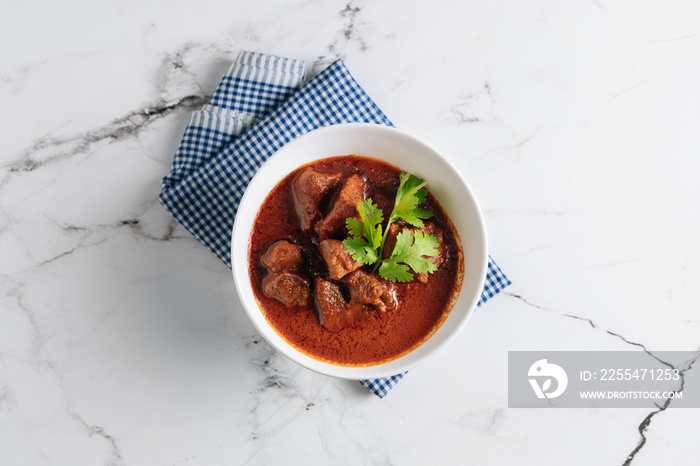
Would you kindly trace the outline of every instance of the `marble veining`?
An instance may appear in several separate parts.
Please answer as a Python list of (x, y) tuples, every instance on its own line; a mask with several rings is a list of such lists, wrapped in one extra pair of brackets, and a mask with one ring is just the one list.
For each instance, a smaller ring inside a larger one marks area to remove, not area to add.
[(138, 137), (138, 133), (154, 121), (175, 112), (183, 110), (192, 110), (201, 106), (209, 99), (205, 96), (187, 96), (173, 103), (161, 102), (155, 105), (133, 111), (112, 121), (106, 126), (91, 129), (79, 134), (68, 137), (56, 137), (49, 135), (42, 136), (33, 141), (31, 145), (18, 153), (18, 160), (3, 167), (11, 174), (19, 172), (29, 172), (41, 167), (48, 163), (61, 161), (71, 157), (89, 152), (101, 143), (118, 142), (130, 137)]
[[(621, 340), (626, 344), (635, 347), (640, 348), (651, 357), (662, 364), (672, 369), (678, 369), (680, 379), (676, 390), (682, 391), (685, 385), (685, 373), (692, 368), (700, 356), (700, 351), (697, 352), (694, 358), (679, 365), (675, 365), (661, 359), (652, 352), (648, 350), (644, 344), (628, 340), (623, 336), (618, 333), (598, 327), (593, 320), (587, 318), (569, 314), (563, 314), (564, 317), (575, 319), (588, 323), (590, 327), (597, 330), (601, 330), (608, 334)], [(638, 427), (640, 438), (638, 443), (624, 461), (623, 466), (630, 465), (637, 454), (644, 446), (647, 442), (647, 438), (645, 432), (656, 415), (666, 410), (674, 400), (671, 398), (666, 398), (661, 404), (657, 404), (657, 409), (650, 412), (642, 421)], [(505, 291), (504, 294), (517, 299), (528, 305), (541, 310), (554, 311), (530, 302), (526, 299), (519, 295)]]

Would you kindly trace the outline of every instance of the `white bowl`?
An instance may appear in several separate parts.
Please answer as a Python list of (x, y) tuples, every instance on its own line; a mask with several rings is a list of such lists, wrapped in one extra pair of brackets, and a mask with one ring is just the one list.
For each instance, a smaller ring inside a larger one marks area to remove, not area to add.
[[(301, 365), (323, 374), (346, 379), (370, 379), (386, 377), (404, 372), (423, 362), (444, 347), (460, 333), (474, 310), (482, 292), (487, 271), (487, 238), (483, 217), (475, 197), (462, 177), (450, 162), (428, 145), (397, 129), (375, 124), (352, 123), (330, 126), (312, 131), (288, 143), (268, 159), (252, 179), (239, 205), (232, 233), (232, 270), (239, 298), (252, 322), (260, 333), (274, 348)], [(461, 292), (451, 312), (440, 328), (419, 347), (397, 359), (373, 366), (350, 367), (322, 362), (302, 353), (284, 340), (265, 319), (255, 299), (248, 272), (248, 249), (252, 226), (259, 208), (271, 190), (287, 175), (300, 166), (319, 159), (350, 154), (363, 155), (383, 160), (426, 181), (428, 187), (452, 221), (460, 237), (464, 255), (464, 274)]]

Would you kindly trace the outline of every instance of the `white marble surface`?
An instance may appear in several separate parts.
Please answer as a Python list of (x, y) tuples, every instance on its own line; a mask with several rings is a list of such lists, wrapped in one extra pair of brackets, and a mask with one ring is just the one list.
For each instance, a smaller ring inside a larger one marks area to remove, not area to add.
[[(697, 465), (700, 461), (700, 409), (519, 410), (507, 408), (507, 351), (512, 350), (697, 350), (700, 346), (700, 131), (700, 6), (694, 1), (649, 2), (445, 1), (431, 5), (418, 1), (115, 1), (10, 2), (1, 16), (0, 125), (3, 129), (0, 162), (0, 456), (2, 465), (199, 465), (224, 464)], [(460, 339), (429, 364), (413, 370), (383, 401), (369, 394), (357, 383), (317, 376), (276, 355), (259, 338), (241, 310), (228, 269), (168, 216), (155, 200), (191, 110), (209, 95), (229, 62), (241, 49), (304, 58), (314, 73), (339, 56), (394, 123), (447, 153), (473, 186), (485, 212), (493, 256), (514, 284), (478, 311)]]

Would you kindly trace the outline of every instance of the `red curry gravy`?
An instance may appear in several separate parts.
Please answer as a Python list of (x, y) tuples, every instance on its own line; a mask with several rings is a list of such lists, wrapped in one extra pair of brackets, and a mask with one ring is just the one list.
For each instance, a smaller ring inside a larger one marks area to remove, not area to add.
[[(362, 156), (349, 155), (324, 159), (303, 166), (286, 176), (270, 193), (261, 206), (255, 219), (249, 245), (249, 274), (256, 299), (265, 317), (279, 335), (295, 348), (316, 359), (338, 365), (351, 366), (375, 365), (398, 358), (417, 347), (435, 332), (446, 319), (460, 291), (464, 267), (461, 246), (452, 224), (442, 208), (430, 192), (421, 206), (433, 212), (429, 221), (443, 229), (444, 261), (425, 283), (415, 280), (405, 283), (395, 283), (395, 290), (398, 306), (383, 313), (371, 308), (367, 317), (338, 332), (330, 332), (319, 323), (319, 315), (313, 300), (306, 305), (289, 307), (265, 294), (262, 284), (269, 271), (260, 259), (271, 245), (280, 240), (286, 240), (301, 247), (303, 258), (303, 273), (309, 278), (312, 294), (315, 277), (329, 278), (328, 269), (318, 250), (319, 239), (302, 230), (296, 211), (292, 190), (292, 182), (301, 169), (311, 166), (315, 171), (324, 173), (341, 172), (344, 178), (357, 174), (367, 181), (366, 197), (376, 199), (384, 196), (393, 202), (399, 185), (400, 169), (382, 161)], [(364, 266), (363, 270), (371, 272), (373, 266)], [(384, 210), (385, 222), (391, 212)], [(328, 210), (330, 206), (321, 204), (319, 208)]]

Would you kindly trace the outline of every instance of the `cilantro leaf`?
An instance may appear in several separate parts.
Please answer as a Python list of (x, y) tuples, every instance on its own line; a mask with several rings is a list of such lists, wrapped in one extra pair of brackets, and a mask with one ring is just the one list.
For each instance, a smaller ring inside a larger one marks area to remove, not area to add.
[(382, 278), (394, 282), (407, 282), (413, 280), (413, 275), (409, 272), (409, 268), (407, 265), (394, 262), (383, 261), (379, 269), (379, 273)]
[(357, 209), (360, 218), (352, 217), (346, 219), (346, 225), (350, 236), (343, 241), (344, 246), (354, 260), (366, 264), (374, 264), (374, 271), (378, 270), (381, 277), (394, 282), (404, 282), (412, 280), (413, 273), (432, 273), (438, 268), (430, 258), (439, 254), (439, 243), (435, 237), (419, 230), (402, 230), (397, 236), (395, 245), (390, 257), (383, 259), (385, 243), (388, 237), (390, 224), (400, 219), (417, 228), (425, 228), (422, 220), (430, 218), (431, 211), (417, 207), (425, 201), (427, 194), (426, 182), (408, 173), (401, 172), (400, 181), (393, 208), (384, 231), (382, 227), (383, 213), (371, 199), (358, 202)]
[(382, 243), (382, 229), (383, 213), (371, 199), (358, 202), (357, 209), (360, 216), (359, 220), (353, 217), (346, 219), (346, 225), (351, 237), (344, 240), (343, 243), (347, 250), (356, 261), (368, 264), (373, 264), (377, 261), (378, 257), (377, 249), (379, 249)]
[(412, 225), (419, 228), (425, 227), (421, 219), (428, 219), (431, 215), (430, 211), (417, 207), (424, 202), (427, 194), (426, 182), (418, 178), (411, 174), (402, 172), (400, 176), (400, 182), (395, 201), (393, 210), (389, 219), (389, 223), (392, 223), (400, 218)]
[(397, 236), (396, 244), (390, 257), (383, 260), (379, 270), (380, 275), (387, 280), (396, 281), (408, 281), (412, 279), (412, 274), (408, 271), (409, 267), (416, 273), (431, 273), (437, 270), (437, 265), (429, 258), (439, 254), (438, 248), (439, 244), (436, 238), (421, 231), (416, 231), (412, 235), (409, 230), (402, 230)]
[(381, 224), (383, 220), (383, 212), (377, 205), (373, 203), (372, 199), (368, 199), (358, 203), (357, 208), (359, 214), (362, 220), (363, 227), (362, 234), (372, 246), (375, 250), (380, 247), (382, 239), (382, 228)]
[(357, 219), (358, 218), (352, 218), (346, 218), (346, 224), (349, 233), (351, 237), (358, 236), (363, 236), (364, 225), (362, 221)]
[(363, 237), (354, 237), (350, 238), (346, 238), (342, 243), (355, 261), (367, 264), (374, 264), (377, 260), (378, 257), (376, 249), (371, 246)]

